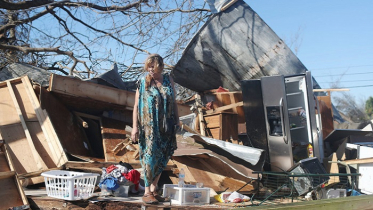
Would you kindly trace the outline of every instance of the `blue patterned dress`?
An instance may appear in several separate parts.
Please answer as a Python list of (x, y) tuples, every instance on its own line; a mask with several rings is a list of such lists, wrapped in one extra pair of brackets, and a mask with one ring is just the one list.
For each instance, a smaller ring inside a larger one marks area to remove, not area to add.
[(174, 125), (176, 121), (175, 119), (174, 104), (174, 92), (170, 80), (169, 74), (163, 74), (163, 82), (161, 87), (149, 86), (148, 90), (145, 90), (145, 77), (142, 78), (139, 83), (139, 102), (138, 107), (139, 143), (140, 153), (139, 151), (140, 162), (144, 171), (144, 178), (145, 186), (149, 187), (154, 180), (164, 169), (177, 146), (176, 141), (175, 129)]

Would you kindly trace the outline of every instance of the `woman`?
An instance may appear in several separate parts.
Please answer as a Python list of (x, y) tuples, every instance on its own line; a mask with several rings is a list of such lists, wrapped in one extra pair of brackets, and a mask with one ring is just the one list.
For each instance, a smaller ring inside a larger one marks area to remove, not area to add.
[(145, 193), (144, 191), (143, 202), (152, 204), (166, 201), (166, 199), (157, 194), (157, 184), (163, 170), (177, 147), (176, 140), (176, 126), (180, 124), (175, 99), (175, 92), (173, 79), (167, 74), (162, 74), (164, 67), (163, 60), (161, 56), (157, 54), (150, 54), (145, 62), (145, 69), (148, 73), (145, 77), (139, 80), (139, 84), (136, 92), (133, 113), (133, 125), (131, 135), (131, 139), (135, 142), (139, 139), (140, 157), (140, 162), (144, 171)]

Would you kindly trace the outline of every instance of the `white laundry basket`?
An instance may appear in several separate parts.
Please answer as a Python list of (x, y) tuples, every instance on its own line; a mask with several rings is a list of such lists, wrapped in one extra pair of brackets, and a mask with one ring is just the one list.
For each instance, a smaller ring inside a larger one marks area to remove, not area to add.
[(88, 173), (78, 172), (59, 170), (51, 170), (53, 171), (44, 172), (41, 174), (44, 178), (47, 194), (48, 196), (61, 199), (68, 200), (74, 200), (87, 199), (92, 196), (97, 179), (100, 175), (95, 173)]

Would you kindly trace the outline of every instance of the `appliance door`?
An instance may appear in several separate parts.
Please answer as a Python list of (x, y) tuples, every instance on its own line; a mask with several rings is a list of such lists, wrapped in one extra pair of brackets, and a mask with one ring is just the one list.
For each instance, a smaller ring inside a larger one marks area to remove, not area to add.
[(286, 96), (284, 78), (283, 76), (270, 76), (268, 77), (261, 77), (261, 83), (264, 109), (266, 122), (267, 134), (269, 153), (269, 157), (272, 171), (286, 171), (293, 166), (292, 144), (291, 139), (289, 133), (289, 121), (288, 117)]
[(319, 132), (322, 132), (321, 128), (317, 129), (316, 114), (316, 97), (313, 92), (313, 88), (311, 72), (307, 71), (305, 76), (307, 89), (308, 109), (310, 125), (310, 130), (312, 139), (314, 154), (314, 156), (318, 158), (320, 162), (322, 162), (324, 157), (323, 142), (322, 138), (319, 138)]

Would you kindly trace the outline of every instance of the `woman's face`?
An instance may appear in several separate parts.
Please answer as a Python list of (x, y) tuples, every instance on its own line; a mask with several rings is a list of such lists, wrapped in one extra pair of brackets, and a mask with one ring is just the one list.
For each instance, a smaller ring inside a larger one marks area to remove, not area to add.
[(157, 76), (161, 74), (162, 72), (160, 68), (156, 69), (156, 65), (154, 61), (153, 63), (149, 64), (148, 69), (147, 69), (150, 75), (154, 78), (154, 76)]

